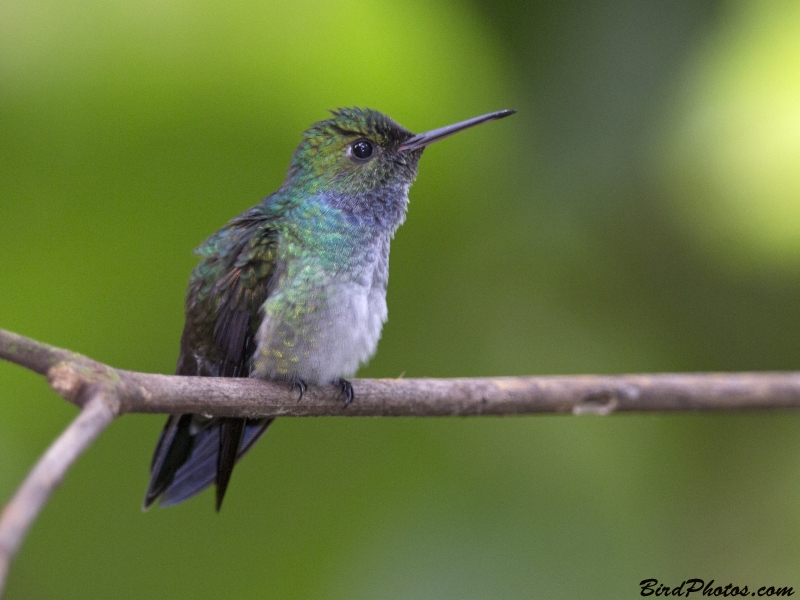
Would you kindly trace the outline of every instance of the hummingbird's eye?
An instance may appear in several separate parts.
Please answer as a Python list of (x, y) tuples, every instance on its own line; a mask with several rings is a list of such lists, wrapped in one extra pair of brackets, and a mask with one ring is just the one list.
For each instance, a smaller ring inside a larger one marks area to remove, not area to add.
[(354, 142), (350, 147), (350, 151), (352, 156), (360, 160), (365, 160), (370, 158), (373, 153), (373, 147), (372, 143), (365, 139), (361, 139)]

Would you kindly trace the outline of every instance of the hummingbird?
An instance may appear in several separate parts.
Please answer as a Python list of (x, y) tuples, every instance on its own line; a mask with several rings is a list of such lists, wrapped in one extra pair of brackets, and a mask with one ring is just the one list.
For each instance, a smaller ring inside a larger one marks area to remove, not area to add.
[[(420, 158), (426, 146), (475, 125), (512, 115), (516, 110), (502, 110), (415, 135), (385, 115), (372, 109), (346, 108), (331, 111), (332, 117), (316, 123), (305, 131), (289, 165), (285, 180), (279, 189), (211, 235), (195, 252), (202, 259), (190, 275), (185, 306), (185, 319), (176, 374), (186, 376), (251, 377), (285, 382), (302, 397), (308, 385), (337, 385), (346, 406), (354, 399), (353, 387), (347, 379), (374, 354), (387, 316), (386, 298), (390, 242), (406, 216), (409, 189), (416, 176)], [(160, 506), (178, 505), (215, 483), (217, 512), (221, 507), (234, 467), (269, 427), (273, 419), (250, 419), (185, 414), (169, 416), (151, 461), (150, 480), (142, 508), (146, 509), (158, 500)]]

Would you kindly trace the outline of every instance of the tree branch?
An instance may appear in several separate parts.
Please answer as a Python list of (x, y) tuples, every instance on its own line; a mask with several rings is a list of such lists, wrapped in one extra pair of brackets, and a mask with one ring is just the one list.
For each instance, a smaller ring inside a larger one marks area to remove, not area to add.
[(55, 489), (61, 482), (71, 466), (118, 414), (118, 405), (113, 396), (104, 390), (99, 390), (90, 397), (79, 415), (55, 441), (37, 463), (0, 515), (0, 596), (2, 596), (6, 578), (11, 561), (18, 550), (27, 532)]
[(237, 379), (172, 376), (140, 373), (113, 368), (78, 354), (0, 330), (0, 357), (47, 376), (53, 389), (70, 401), (82, 407), (86, 388), (100, 384), (113, 388), (120, 404), (120, 413), (176, 413), (193, 412), (218, 416), (261, 417), (292, 416), (443, 416), (510, 415), (543, 413), (604, 414), (638, 411), (714, 411), (800, 407), (800, 372), (661, 374), (599, 376), (556, 376), (432, 379), (357, 379), (352, 381), (356, 400), (345, 408), (338, 386), (310, 386), (301, 403), (285, 384), (246, 378)]
[(285, 384), (246, 378), (236, 379), (170, 376), (118, 370), (71, 351), (56, 348), (0, 329), (0, 357), (46, 376), (53, 390), (84, 410), (53, 444), (27, 478), (0, 516), (0, 594), (8, 565), (37, 514), (73, 462), (117, 415), (128, 412), (157, 413), (199, 413), (218, 416), (259, 417), (294, 416), (431, 416), (512, 415), (544, 413), (590, 414), (605, 415), (616, 412), (715, 411), (800, 407), (800, 372), (623, 375), (617, 376), (558, 376), (442, 379), (353, 379), (355, 401), (345, 407), (338, 386), (310, 386), (301, 403)]

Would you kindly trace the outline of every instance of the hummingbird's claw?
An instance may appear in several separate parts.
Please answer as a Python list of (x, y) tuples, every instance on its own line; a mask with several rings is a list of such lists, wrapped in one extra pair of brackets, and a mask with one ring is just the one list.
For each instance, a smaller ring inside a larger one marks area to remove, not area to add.
[(352, 384), (348, 381), (343, 378), (339, 378), (338, 383), (341, 390), (339, 397), (340, 400), (343, 396), (345, 399), (345, 407), (353, 400), (354, 396), (354, 392)]
[(299, 394), (298, 401), (301, 401), (307, 389), (307, 385), (304, 380), (296, 376), (292, 376), (290, 379), (291, 384), (290, 391), (294, 391), (295, 389), (299, 389)]

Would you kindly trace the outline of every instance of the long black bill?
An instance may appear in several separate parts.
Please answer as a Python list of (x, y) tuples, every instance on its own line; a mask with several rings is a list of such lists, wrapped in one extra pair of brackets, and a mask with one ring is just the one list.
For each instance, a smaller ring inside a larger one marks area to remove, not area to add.
[(419, 134), (415, 135), (399, 145), (398, 150), (401, 152), (420, 149), (463, 130), (479, 124), (509, 116), (517, 112), (515, 109), (509, 109), (494, 112)]

